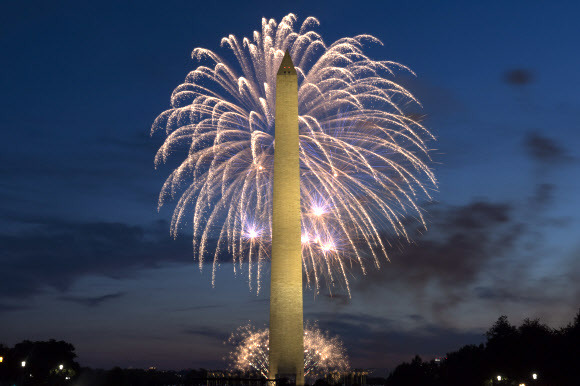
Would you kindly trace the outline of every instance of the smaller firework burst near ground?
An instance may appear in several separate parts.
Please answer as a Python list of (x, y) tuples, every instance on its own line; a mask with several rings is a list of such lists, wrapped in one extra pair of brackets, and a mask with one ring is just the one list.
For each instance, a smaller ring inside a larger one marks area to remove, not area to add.
[[(313, 379), (322, 375), (338, 371), (346, 371), (350, 368), (348, 357), (342, 342), (338, 336), (330, 336), (329, 332), (324, 332), (315, 324), (306, 323), (304, 330), (304, 357), (305, 377)], [(231, 370), (246, 372), (257, 372), (267, 379), (269, 364), (268, 360), (269, 340), (269, 332), (267, 328), (259, 329), (250, 324), (240, 327), (230, 336), (226, 343), (233, 347), (226, 359)]]

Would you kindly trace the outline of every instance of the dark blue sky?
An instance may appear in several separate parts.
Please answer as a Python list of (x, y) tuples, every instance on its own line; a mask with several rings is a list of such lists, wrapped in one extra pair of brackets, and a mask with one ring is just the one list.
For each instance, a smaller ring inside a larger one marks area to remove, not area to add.
[(250, 35), (264, 17), (279, 19), (289, 12), (320, 19), (319, 31), (327, 43), (344, 36), (371, 33), (385, 43), (367, 50), (374, 59), (394, 60), (411, 67), (419, 77), (399, 79), (422, 103), (427, 125), (438, 138), (433, 154), (440, 183), (435, 203), (428, 204), (429, 231), (401, 252), (393, 252), (393, 263), (355, 280), (352, 298), (305, 295), (305, 317), (342, 336), (355, 366), (387, 368), (418, 353), (428, 358), (482, 339), (482, 333), (503, 313), (516, 323), (527, 317), (538, 317), (555, 327), (567, 323), (578, 310), (580, 295), (580, 194), (580, 104), (579, 100), (580, 30), (577, 23), (580, 6), (575, 2), (512, 1), (508, 2), (294, 1), (291, 6), (272, 2), (127, 1), (123, 2), (4, 1), (0, 7), (0, 126), (2, 130), (0, 174), (0, 343), (13, 344), (24, 339), (63, 339), (75, 343), (81, 364), (95, 366), (223, 367), (224, 340), (234, 328), (250, 320), (260, 326), (268, 321), (267, 294), (250, 293), (245, 276), (234, 277), (229, 264), (222, 264), (215, 288), (192, 260), (190, 240), (185, 236), (173, 242), (169, 237), (170, 206), (157, 213), (155, 200), (168, 170), (153, 170), (153, 156), (162, 139), (148, 137), (153, 118), (169, 106), (169, 95), (194, 65), (189, 56), (195, 46), (219, 50), (219, 40), (227, 34)]

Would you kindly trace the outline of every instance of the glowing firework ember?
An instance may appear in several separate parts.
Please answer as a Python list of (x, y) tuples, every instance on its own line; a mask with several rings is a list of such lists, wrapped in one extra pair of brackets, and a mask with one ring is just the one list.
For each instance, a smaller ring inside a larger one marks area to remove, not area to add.
[[(304, 354), (305, 376), (310, 377), (335, 371), (347, 371), (349, 367), (349, 361), (341, 341), (338, 337), (330, 337), (328, 333), (324, 333), (315, 325), (306, 324), (304, 331)], [(228, 357), (231, 369), (246, 372), (256, 371), (267, 378), (268, 374), (268, 350), (269, 344), (268, 329), (256, 329), (250, 325), (238, 328), (227, 341), (234, 346)]]
[(199, 64), (174, 91), (171, 100), (172, 108), (162, 113), (155, 122), (151, 131), (164, 130), (168, 136), (155, 157), (156, 165), (166, 162), (174, 153), (185, 158), (167, 179), (160, 194), (159, 207), (168, 199), (178, 199), (171, 225), (173, 237), (191, 219), (193, 230), (194, 252), (201, 268), (208, 257), (213, 259), (212, 284), (220, 256), (225, 253), (233, 256), (234, 270), (247, 269), (250, 286), (256, 281), (259, 287), (262, 263), (269, 259), (271, 234), (275, 88), (276, 72), (286, 49), (290, 52), (298, 74), (302, 223), (302, 257), (308, 285), (318, 290), (320, 281), (325, 280), (329, 287), (343, 283), (349, 292), (349, 270), (356, 266), (365, 271), (368, 264), (380, 268), (381, 259), (388, 259), (386, 234), (409, 240), (402, 219), (412, 215), (425, 225), (418, 201), (430, 197), (429, 190), (436, 186), (435, 176), (428, 166), (429, 152), (426, 141), (433, 138), (426, 128), (403, 112), (404, 105), (419, 104), (408, 91), (391, 80), (397, 71), (413, 72), (396, 62), (372, 60), (362, 52), (363, 43), (382, 43), (372, 36), (364, 35), (340, 39), (328, 46), (312, 28), (318, 25), (318, 20), (310, 16), (296, 29), (296, 17), (290, 13), (279, 22), (263, 19), (261, 32), (254, 32), (253, 39), (230, 36), (222, 39), (222, 45), (231, 50), (236, 66), (229, 66), (217, 53), (198, 47), (192, 53)]

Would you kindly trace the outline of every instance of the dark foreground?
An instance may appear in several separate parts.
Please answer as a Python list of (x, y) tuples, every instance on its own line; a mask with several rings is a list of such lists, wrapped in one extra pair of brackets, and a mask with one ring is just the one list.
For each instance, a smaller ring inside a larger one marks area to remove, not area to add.
[[(511, 325), (505, 316), (500, 317), (494, 325), (487, 331), (485, 344), (464, 346), (442, 358), (424, 362), (418, 355), (411, 362), (398, 365), (386, 379), (373, 377), (364, 370), (356, 370), (349, 373), (327, 375), (313, 382), (315, 386), (354, 385), (420, 386), (489, 386), (493, 385), (510, 386), (580, 386), (580, 310), (574, 320), (564, 327), (557, 329), (551, 328), (537, 320), (526, 319), (520, 326)], [(104, 370), (82, 367), (75, 361), (76, 355), (72, 344), (61, 341), (50, 340), (41, 342), (24, 341), (11, 348), (0, 344), (0, 386), (16, 385), (93, 386), (154, 386), (177, 385), (232, 386), (273, 386), (254, 374), (247, 374), (205, 370), (159, 371), (155, 369), (123, 369), (116, 367), (110, 370)], [(289, 383), (281, 379), (275, 386), (284, 386)]]

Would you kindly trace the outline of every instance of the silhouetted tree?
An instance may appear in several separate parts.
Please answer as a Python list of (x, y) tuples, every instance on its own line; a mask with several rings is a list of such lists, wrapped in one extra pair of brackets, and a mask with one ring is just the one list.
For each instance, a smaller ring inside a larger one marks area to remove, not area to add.
[(549, 362), (550, 366), (550, 374), (556, 382), (558, 384), (566, 386), (576, 385), (580, 384), (579, 370), (580, 346), (580, 308), (573, 321), (563, 328), (558, 331), (556, 335), (556, 345), (555, 349), (558, 354)]
[(107, 378), (108, 372), (104, 370), (100, 369), (93, 369), (86, 367), (82, 367), (80, 371), (76, 381), (76, 385), (89, 386), (107, 386)]
[(481, 380), (486, 378), (489, 372), (489, 365), (485, 360), (485, 348), (483, 344), (478, 345), (468, 345), (461, 348), (457, 352), (448, 353), (446, 358), (441, 362), (439, 371), (441, 375), (442, 384), (450, 386), (477, 386), (481, 385)]
[(29, 385), (57, 385), (70, 383), (70, 379), (75, 377), (79, 369), (78, 363), (74, 361), (76, 357), (73, 344), (62, 341), (51, 340), (47, 341), (39, 341), (33, 342), (27, 340), (17, 344), (11, 349), (6, 352), (1, 375), (3, 381), (11, 381)]
[(106, 384), (112, 386), (122, 386), (127, 384), (127, 381), (125, 376), (125, 372), (119, 367), (114, 367), (114, 368), (107, 372), (106, 380)]
[(430, 385), (437, 386), (439, 383), (437, 378), (435, 362), (423, 362), (420, 356), (416, 355), (410, 363), (404, 363), (400, 365), (391, 373), (387, 379), (387, 385), (407, 386)]
[(9, 353), (10, 349), (6, 346), (2, 344), (0, 344), (0, 357), (2, 357), (2, 361), (0, 364), (0, 385), (2, 385), (2, 380), (8, 379), (9, 374), (8, 363)]
[(512, 369), (515, 376), (521, 379), (529, 378), (531, 373), (542, 371), (545, 377), (549, 375), (548, 364), (557, 349), (554, 337), (555, 331), (538, 320), (525, 319), (522, 325), (518, 327), (518, 340), (516, 348), (517, 350)]
[(386, 378), (380, 377), (367, 377), (367, 385), (386, 385), (387, 382)]
[(331, 386), (324, 378), (320, 378), (315, 381), (314, 386)]
[(518, 339), (518, 332), (517, 328), (509, 323), (507, 316), (502, 315), (486, 333), (487, 340), (486, 349), (486, 359), (492, 372), (487, 376), (491, 379), (497, 374), (505, 374), (509, 373), (513, 366), (517, 349)]

